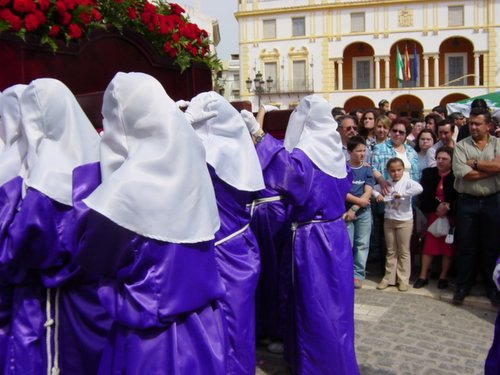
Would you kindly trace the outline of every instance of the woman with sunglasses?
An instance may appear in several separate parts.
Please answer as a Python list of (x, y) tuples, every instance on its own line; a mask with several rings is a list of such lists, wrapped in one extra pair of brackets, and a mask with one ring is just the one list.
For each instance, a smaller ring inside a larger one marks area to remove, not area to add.
[(374, 147), (372, 158), (372, 166), (374, 170), (374, 174), (377, 181), (383, 188), (387, 186), (387, 180), (389, 176), (386, 166), (388, 160), (394, 157), (399, 157), (404, 163), (404, 174), (415, 181), (419, 181), (420, 177), (420, 172), (418, 168), (418, 156), (415, 150), (405, 142), (407, 136), (411, 131), (411, 127), (409, 121), (404, 118), (396, 118), (392, 123), (389, 132), (389, 138), (384, 143), (378, 144)]

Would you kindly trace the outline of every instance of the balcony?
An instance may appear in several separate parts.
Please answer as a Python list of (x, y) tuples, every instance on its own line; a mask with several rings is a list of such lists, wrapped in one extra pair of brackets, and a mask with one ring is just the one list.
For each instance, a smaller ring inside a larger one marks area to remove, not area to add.
[(314, 91), (314, 85), (312, 79), (307, 80), (303, 79), (304, 80), (285, 80), (273, 83), (271, 89), (267, 92), (270, 94), (312, 94)]

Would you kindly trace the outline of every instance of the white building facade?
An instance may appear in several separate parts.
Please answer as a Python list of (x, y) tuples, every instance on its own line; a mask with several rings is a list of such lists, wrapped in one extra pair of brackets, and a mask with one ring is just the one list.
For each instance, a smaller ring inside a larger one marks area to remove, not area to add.
[[(379, 100), (386, 99), (391, 103), (391, 109), (402, 115), (416, 117), (436, 106), (500, 90), (500, 45), (497, 37), (500, 26), (500, 0), (415, 1), (408, 0), (239, 0), (239, 5), (236, 17), (239, 23), (241, 99), (251, 101), (255, 110), (260, 102), (277, 104), (283, 109), (295, 106), (303, 96), (314, 93), (324, 96), (333, 105), (347, 109), (376, 107)], [(398, 80), (396, 76), (397, 49), (408, 64), (408, 74), (405, 80)], [(262, 88), (257, 90), (253, 81), (258, 72), (262, 74)]]

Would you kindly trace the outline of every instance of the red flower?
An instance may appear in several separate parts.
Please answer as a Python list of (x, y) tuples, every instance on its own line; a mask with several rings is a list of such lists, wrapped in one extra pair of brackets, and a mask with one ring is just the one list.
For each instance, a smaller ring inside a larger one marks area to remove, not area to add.
[(87, 13), (82, 12), (79, 16), (79, 17), (83, 24), (89, 24), (91, 21), (91, 15)]
[(102, 15), (101, 14), (97, 9), (93, 8), (92, 8), (91, 12), (93, 17), (95, 21), (100, 21), (102, 19)]
[(48, 9), (49, 9), (50, 5), (50, 1), (48, 0), (39, 0), (37, 1), (40, 9), (44, 11)]
[(55, 6), (57, 10), (60, 14), (64, 14), (66, 11), (66, 5), (61, 1), (56, 1)]
[(130, 7), (129, 9), (128, 7), (128, 15), (131, 20), (135, 20), (137, 17), (137, 13), (135, 8)]
[(40, 23), (36, 16), (33, 14), (28, 14), (24, 19), (24, 21), (25, 27), (27, 31), (33, 31), (37, 29), (39, 27)]
[(18, 12), (22, 12), (29, 13), (33, 12), (36, 8), (36, 5), (33, 0), (14, 0), (13, 5), (13, 9)]
[(21, 19), (16, 15), (15, 15), (8, 9), (4, 9), (0, 10), (0, 19), (4, 19), (10, 26), (15, 32), (19, 31), (22, 25)]
[(60, 31), (60, 27), (56, 25), (53, 25), (49, 30), (48, 35), (52, 37), (54, 37), (58, 35)]
[(9, 4), (10, 0), (0, 0), (0, 6), (5, 6)]
[(81, 37), (82, 36), (82, 32), (81, 28), (77, 25), (73, 23), (69, 25), (68, 30), (68, 36), (72, 39), (77, 39)]
[(177, 4), (173, 3), (169, 3), (172, 13), (179, 15), (181, 15), (185, 11), (182, 7)]
[(71, 15), (71, 14), (66, 12), (62, 14), (61, 15), (61, 23), (64, 25), (68, 25), (71, 21), (72, 16)]

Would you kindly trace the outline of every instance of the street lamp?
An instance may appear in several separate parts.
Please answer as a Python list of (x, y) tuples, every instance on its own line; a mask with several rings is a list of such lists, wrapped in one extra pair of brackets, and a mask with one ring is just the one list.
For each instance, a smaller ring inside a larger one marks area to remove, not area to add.
[(266, 92), (264, 91), (270, 92), (272, 88), (273, 80), (270, 75), (266, 81), (264, 82), (262, 72), (258, 71), (253, 80), (250, 77), (245, 81), (248, 92), (252, 92), (252, 82), (253, 84), (253, 90), (258, 97), (258, 103), (259, 109), (261, 104), (261, 96)]

